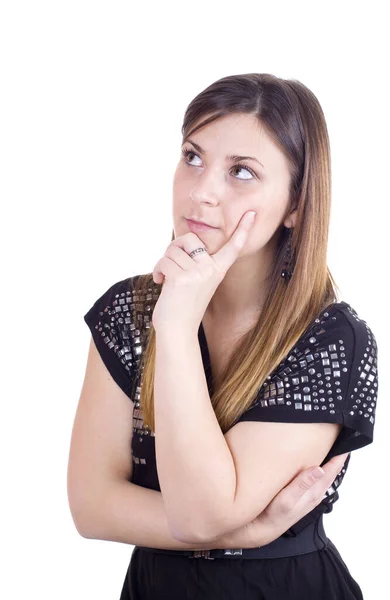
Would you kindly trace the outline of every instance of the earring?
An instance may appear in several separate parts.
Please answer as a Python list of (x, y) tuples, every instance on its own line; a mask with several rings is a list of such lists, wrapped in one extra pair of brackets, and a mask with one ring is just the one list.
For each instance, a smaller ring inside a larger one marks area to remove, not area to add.
[(291, 279), (293, 273), (292, 256), (292, 237), (293, 227), (285, 229), (289, 229), (288, 239), (286, 249), (284, 263), (284, 267), (281, 273), (281, 277), (285, 279), (286, 283)]

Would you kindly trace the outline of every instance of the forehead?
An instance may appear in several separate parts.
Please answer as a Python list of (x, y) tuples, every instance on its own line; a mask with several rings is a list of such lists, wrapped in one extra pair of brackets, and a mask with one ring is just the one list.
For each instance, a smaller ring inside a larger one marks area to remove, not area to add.
[(200, 142), (201, 139), (215, 138), (228, 140), (229, 139), (240, 141), (240, 140), (250, 142), (250, 140), (257, 141), (264, 128), (262, 124), (257, 118), (252, 115), (244, 114), (234, 114), (221, 117), (202, 127), (188, 137)]
[(239, 113), (225, 116), (217, 119), (191, 134), (186, 139), (192, 140), (201, 146), (205, 151), (206, 155), (215, 156), (232, 154), (239, 155), (249, 155), (258, 158), (265, 166), (278, 168), (282, 167), (288, 169), (288, 162), (284, 154), (260, 120), (253, 115)]

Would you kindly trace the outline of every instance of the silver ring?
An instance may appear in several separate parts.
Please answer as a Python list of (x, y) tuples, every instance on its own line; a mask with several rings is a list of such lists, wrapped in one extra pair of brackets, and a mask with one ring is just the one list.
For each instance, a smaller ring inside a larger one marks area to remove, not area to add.
[(207, 253), (208, 252), (207, 248), (203, 247), (199, 247), (190, 252), (189, 255), (192, 258), (194, 255), (205, 252)]

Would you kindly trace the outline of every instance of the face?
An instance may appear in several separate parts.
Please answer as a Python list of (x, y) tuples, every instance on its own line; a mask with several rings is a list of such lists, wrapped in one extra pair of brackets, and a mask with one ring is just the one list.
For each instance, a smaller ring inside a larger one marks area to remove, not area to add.
[[(290, 180), (289, 164), (285, 156), (255, 117), (245, 114), (224, 116), (192, 134), (182, 147), (182, 154), (175, 172), (173, 182), (173, 217), (175, 238), (191, 231), (185, 217), (191, 217), (204, 221), (215, 228), (202, 232), (196, 231), (196, 235), (200, 238), (211, 255), (220, 249), (228, 240), (236, 228), (243, 215), (249, 210), (255, 210), (258, 214), (245, 245), (239, 255), (256, 253), (277, 237), (273, 236), (283, 224), (290, 227), (295, 225), (296, 212), (288, 213), (288, 195)], [(239, 160), (226, 157), (229, 155), (253, 157)]]

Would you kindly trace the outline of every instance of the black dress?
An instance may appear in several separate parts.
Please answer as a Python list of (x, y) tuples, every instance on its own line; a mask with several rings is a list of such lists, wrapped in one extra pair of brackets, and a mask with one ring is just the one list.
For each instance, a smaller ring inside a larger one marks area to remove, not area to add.
[[(251, 406), (233, 425), (240, 421), (310, 422), (330, 422), (344, 425), (322, 465), (334, 456), (372, 444), (378, 384), (376, 339), (368, 325), (348, 303), (335, 302), (323, 310), (309, 326), (285, 359), (268, 377)], [(133, 549), (122, 589), (121, 600), (196, 599), (293, 600), (354, 600), (363, 598), (361, 590), (331, 540), (326, 537), (326, 546), (320, 550), (296, 556), (273, 558), (223, 560), (191, 560), (183, 556), (147, 552), (137, 546)], [(156, 466), (154, 433), (144, 426), (139, 401), (143, 370), (140, 363), (143, 348), (142, 339), (151, 324), (152, 311), (161, 287), (156, 285), (136, 293), (133, 287), (138, 275), (115, 283), (98, 299), (84, 316), (103, 361), (115, 381), (128, 397), (134, 401), (132, 450), (133, 456), (133, 483), (161, 492)], [(320, 516), (331, 511), (339, 496), (338, 490), (349, 464), (350, 454), (342, 469), (318, 506), (282, 535), (296, 535)], [(212, 389), (209, 353), (202, 323), (198, 335), (206, 377), (210, 394)], [(146, 308), (135, 324), (132, 309), (140, 294), (146, 299)]]

